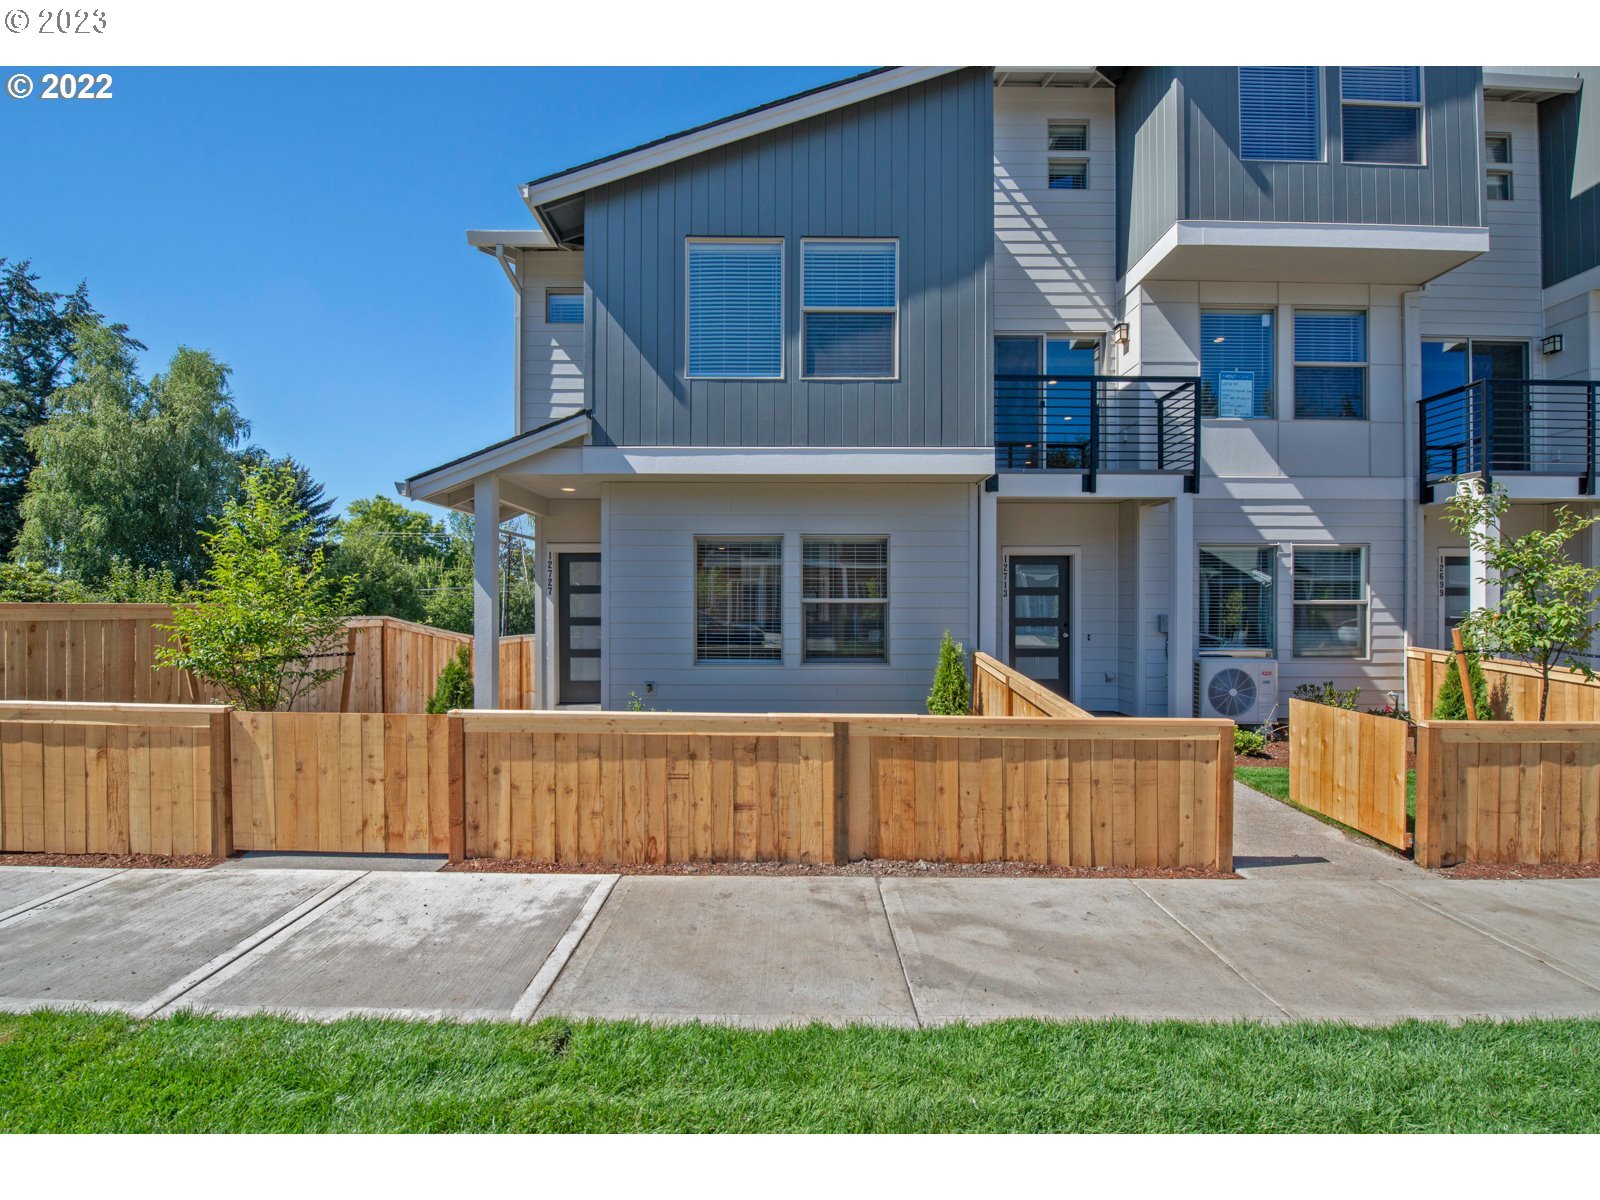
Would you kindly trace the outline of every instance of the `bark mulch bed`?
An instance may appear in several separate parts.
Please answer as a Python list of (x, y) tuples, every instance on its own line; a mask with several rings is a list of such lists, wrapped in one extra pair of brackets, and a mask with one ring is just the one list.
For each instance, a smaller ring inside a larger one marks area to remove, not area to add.
[(952, 878), (990, 877), (1011, 878), (1116, 879), (1239, 879), (1239, 875), (1196, 868), (1162, 869), (1117, 868), (1072, 868), (1013, 862), (962, 864), (920, 861), (864, 860), (841, 865), (758, 862), (650, 864), (559, 864), (527, 859), (473, 859), (445, 865), (443, 871), (460, 872), (642, 875), (659, 876), (808, 876)]
[[(1288, 766), (1290, 761), (1290, 744), (1288, 739), (1267, 742), (1262, 755), (1237, 755), (1235, 760), (1238, 765), (1251, 766)], [(1407, 770), (1414, 770), (1416, 765), (1415, 758), (1414, 740), (1408, 740), (1405, 758), (1405, 766)]]
[(208, 856), (170, 856), (139, 854), (80, 854), (9, 853), (0, 855), (0, 866), (22, 866), (79, 867), (124, 869), (128, 868), (151, 869), (200, 869), (213, 867), (223, 860)]
[(1466, 863), (1451, 867), (1437, 869), (1433, 874), (1442, 879), (1467, 880), (1522, 880), (1589, 879), (1600, 878), (1600, 863), (1566, 864), (1516, 864)]

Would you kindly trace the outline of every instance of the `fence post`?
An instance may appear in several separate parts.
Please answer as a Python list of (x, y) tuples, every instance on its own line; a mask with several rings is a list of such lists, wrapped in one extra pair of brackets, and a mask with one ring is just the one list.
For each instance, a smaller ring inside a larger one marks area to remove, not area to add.
[(209, 745), (211, 788), (211, 856), (218, 858), (229, 858), (233, 853), (233, 802), (231, 736), (232, 709), (228, 708), (209, 717)]
[(1216, 870), (1220, 873), (1230, 873), (1233, 869), (1233, 817), (1235, 764), (1233, 731), (1235, 726), (1231, 722), (1219, 733), (1219, 755), (1216, 840), (1217, 854)]
[(1414, 862), (1423, 867), (1441, 866), (1443, 848), (1439, 838), (1440, 798), (1434, 794), (1434, 784), (1439, 768), (1439, 732), (1429, 721), (1416, 722), (1416, 797), (1413, 848)]
[(447, 717), (447, 751), (448, 823), (449, 861), (458, 862), (465, 860), (465, 779), (464, 722), (461, 716), (452, 714)]
[(832, 812), (833, 816), (832, 860), (837, 866), (849, 862), (850, 803), (849, 768), (849, 726), (846, 721), (834, 722), (832, 758), (833, 778)]

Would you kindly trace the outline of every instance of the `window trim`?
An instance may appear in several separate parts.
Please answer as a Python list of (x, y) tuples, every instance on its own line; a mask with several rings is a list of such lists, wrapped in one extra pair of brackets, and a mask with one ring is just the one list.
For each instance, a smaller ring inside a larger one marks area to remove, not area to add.
[[(1290, 578), (1290, 658), (1303, 661), (1334, 661), (1367, 662), (1372, 660), (1372, 589), (1370, 575), (1370, 545), (1363, 543), (1296, 543), (1291, 545)], [(1294, 576), (1298, 555), (1301, 550), (1316, 551), (1357, 551), (1360, 555), (1360, 577), (1363, 596), (1358, 600), (1301, 600), (1294, 595)], [(1296, 650), (1294, 613), (1302, 607), (1360, 607), (1361, 611), (1363, 653), (1358, 655), (1301, 654)]]
[[(785, 236), (709, 236), (689, 235), (684, 238), (683, 278), (684, 310), (683, 333), (683, 378), (687, 381), (771, 382), (786, 380), (788, 339), (787, 318), (787, 244)], [(727, 244), (742, 243), (777, 245), (779, 249), (779, 369), (776, 375), (742, 375), (696, 374), (691, 368), (692, 285), (690, 263), (691, 247), (696, 244)]]
[[(1279, 362), (1279, 317), (1281, 306), (1274, 304), (1257, 305), (1241, 304), (1201, 305), (1199, 312), (1201, 330), (1207, 313), (1228, 313), (1244, 315), (1269, 315), (1271, 319), (1268, 361), (1273, 372), (1271, 410), (1269, 415), (1246, 417), (1223, 417), (1219, 415), (1205, 415), (1201, 410), (1203, 394), (1196, 394), (1197, 412), (1201, 421), (1273, 421), (1281, 419), (1281, 383), (1277, 377)], [(1197, 374), (1203, 375), (1204, 343), (1202, 331), (1202, 342), (1197, 360)]]
[[(1339, 67), (1340, 157), (1341, 164), (1408, 169), (1428, 167), (1428, 152), (1426, 98), (1426, 68), (1420, 65), (1416, 66), (1418, 85), (1418, 100), (1411, 101), (1345, 100), (1343, 78), (1345, 67)], [(1376, 162), (1346, 157), (1344, 110), (1347, 106), (1355, 107), (1415, 109), (1418, 113), (1417, 130), (1418, 146), (1417, 161), (1404, 163)]]
[[(1371, 308), (1335, 307), (1308, 305), (1292, 307), (1289, 334), (1290, 343), (1292, 419), (1297, 421), (1370, 422), (1372, 418), (1370, 376), (1371, 356)], [(1359, 362), (1302, 361), (1297, 357), (1295, 324), (1301, 312), (1312, 314), (1349, 315), (1360, 313), (1366, 321), (1365, 331), (1366, 356)], [(1362, 372), (1362, 415), (1358, 417), (1302, 416), (1299, 411), (1298, 371), (1301, 367), (1318, 368), (1360, 368)]]
[[(1485, 202), (1509, 203), (1515, 200), (1515, 194), (1513, 178), (1513, 172), (1508, 169), (1494, 168), (1485, 171)], [(1492, 194), (1489, 189), (1488, 184), (1490, 180), (1503, 180), (1505, 186), (1504, 195), (1497, 196)]]
[[(1087, 192), (1090, 188), (1090, 163), (1087, 157), (1070, 158), (1053, 155), (1047, 160), (1046, 191)], [(1083, 171), (1083, 187), (1054, 187), (1050, 182), (1051, 173), (1058, 167), (1081, 167)]]
[(1287, 163), (1327, 163), (1329, 159), (1329, 144), (1330, 140), (1326, 107), (1326, 67), (1315, 67), (1316, 93), (1315, 111), (1317, 124), (1316, 137), (1318, 153), (1314, 158), (1255, 157), (1245, 155), (1243, 147), (1243, 123), (1242, 68), (1235, 68), (1235, 94), (1239, 128), (1239, 162)]
[[(889, 666), (893, 660), (891, 651), (892, 635), (891, 618), (893, 539), (891, 534), (850, 533), (836, 534), (810, 532), (799, 534), (799, 582), (798, 586), (800, 662), (802, 666), (829, 668), (837, 667), (850, 668)], [(883, 543), (885, 558), (884, 566), (886, 593), (880, 600), (843, 598), (839, 599), (812, 599), (807, 596), (805, 580), (805, 545), (811, 541), (830, 542)], [(809, 604), (881, 604), (884, 612), (884, 657), (867, 659), (812, 658), (807, 655), (806, 611)]]
[[(583, 326), (587, 320), (588, 307), (584, 289), (581, 285), (573, 287), (545, 287), (545, 303), (544, 324), (551, 326)], [(573, 296), (574, 294), (583, 300), (582, 315), (578, 321), (556, 321), (551, 318), (550, 300), (556, 296)]]
[[(1089, 118), (1069, 117), (1058, 117), (1046, 119), (1046, 135), (1045, 146), (1046, 154), (1050, 156), (1089, 156), (1092, 131), (1092, 123)], [(1084, 132), (1083, 148), (1079, 150), (1055, 150), (1052, 145), (1055, 136), (1053, 129), (1066, 126), (1081, 126)]]
[[(693, 667), (782, 668), (786, 666), (788, 657), (785, 641), (785, 621), (787, 605), (786, 588), (786, 535), (782, 533), (726, 533), (696, 533), (691, 536), (691, 585), (694, 591), (690, 618)], [(704, 542), (771, 542), (777, 546), (778, 588), (778, 655), (774, 658), (701, 658), (699, 635), (699, 593), (700, 547)]]
[[(1260, 657), (1273, 659), (1277, 657), (1279, 640), (1278, 599), (1280, 593), (1280, 550), (1277, 542), (1248, 543), (1232, 542), (1196, 543), (1196, 548), (1197, 593), (1196, 600), (1196, 653), (1198, 657)], [(1219, 647), (1212, 649), (1201, 648), (1198, 643), (1203, 634), (1199, 556), (1203, 552), (1218, 550), (1243, 550), (1258, 554), (1265, 552), (1269, 554), (1271, 581), (1267, 586), (1271, 589), (1270, 645), (1266, 647)]]
[[(902, 298), (901, 245), (899, 237), (861, 236), (836, 237), (822, 236), (805, 236), (800, 239), (799, 304), (799, 378), (805, 382), (828, 383), (873, 382), (898, 382), (901, 377), (901, 319)], [(894, 248), (894, 304), (892, 308), (873, 306), (808, 306), (805, 301), (805, 246), (811, 243), (840, 243), (844, 242), (893, 244)], [(892, 373), (888, 375), (812, 375), (806, 369), (807, 314), (814, 313), (843, 313), (892, 314), (892, 346), (893, 356)]]

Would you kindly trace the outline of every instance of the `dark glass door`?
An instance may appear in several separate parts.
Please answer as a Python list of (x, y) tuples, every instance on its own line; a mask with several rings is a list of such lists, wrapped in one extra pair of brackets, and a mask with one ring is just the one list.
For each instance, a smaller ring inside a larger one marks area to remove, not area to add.
[(1069, 578), (1070, 560), (1067, 556), (1014, 556), (1010, 558), (1009, 593), (1010, 666), (1069, 700), (1070, 661)]
[(1532, 467), (1530, 400), (1525, 382), (1528, 377), (1528, 348), (1525, 342), (1491, 342), (1474, 339), (1471, 344), (1473, 379), (1486, 379), (1492, 408), (1490, 430), (1492, 437), (1493, 470), (1526, 471)]
[(559, 554), (559, 583), (558, 618), (560, 674), (558, 704), (598, 704), (601, 699), (601, 602), (600, 555), (596, 553)]

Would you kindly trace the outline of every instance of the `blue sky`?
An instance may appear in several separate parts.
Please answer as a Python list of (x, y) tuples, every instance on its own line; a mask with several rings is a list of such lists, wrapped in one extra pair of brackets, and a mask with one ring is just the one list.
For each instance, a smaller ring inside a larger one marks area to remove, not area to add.
[(0, 192), (0, 256), (31, 259), (45, 286), (64, 291), (86, 278), (96, 306), (147, 344), (146, 370), (160, 369), (180, 343), (210, 350), (233, 368), (234, 393), (259, 445), (300, 458), (341, 502), (393, 489), (393, 481), (511, 434), (512, 295), (496, 263), (465, 244), (466, 228), (525, 228), (532, 221), (515, 188), (522, 181), (858, 71), (837, 68), (115, 70), (113, 98), (105, 101), (0, 100), (0, 139), (9, 177)]

